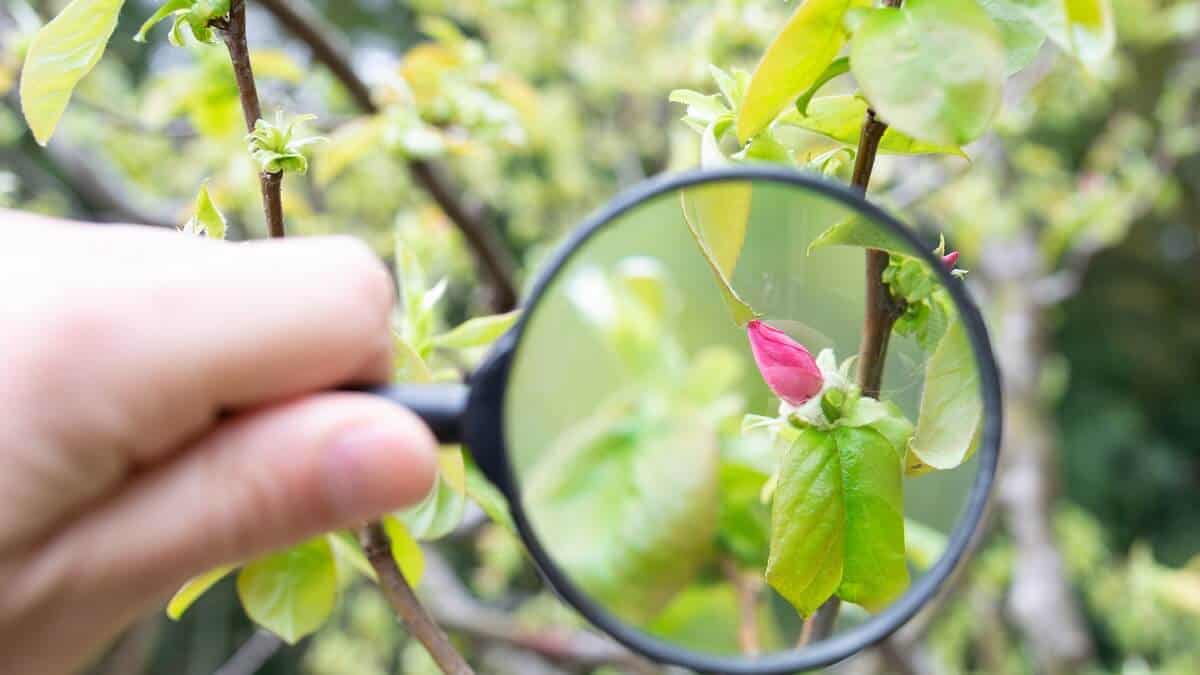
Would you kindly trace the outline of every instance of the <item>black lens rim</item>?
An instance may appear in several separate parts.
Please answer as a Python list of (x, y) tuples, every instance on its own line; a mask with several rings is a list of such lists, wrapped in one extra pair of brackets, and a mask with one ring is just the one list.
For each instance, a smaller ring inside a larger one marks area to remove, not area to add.
[[(539, 570), (554, 592), (595, 626), (630, 649), (653, 660), (702, 672), (736, 675), (778, 675), (823, 667), (841, 661), (887, 638), (934, 598), (964, 557), (983, 519), (998, 465), (1002, 423), (1001, 378), (982, 316), (961, 282), (951, 276), (917, 236), (898, 219), (866, 200), (860, 192), (817, 175), (773, 165), (739, 165), (682, 172), (649, 180), (628, 189), (592, 215), (560, 247), (537, 277), (518, 323), (497, 345), (473, 377), (463, 427), (463, 438), (483, 472), (506, 495), (519, 533)], [(597, 232), (639, 205), (663, 194), (698, 185), (732, 180), (765, 181), (785, 184), (816, 192), (884, 225), (929, 264), (947, 289), (966, 328), (977, 362), (984, 413), (984, 426), (977, 451), (978, 467), (964, 510), (941, 558), (894, 603), (861, 625), (797, 651), (777, 653), (761, 657), (726, 657), (686, 650), (663, 641), (625, 623), (587, 596), (555, 563), (532, 528), (522, 502), (505, 441), (505, 397), (510, 370), (529, 319), (570, 258)]]

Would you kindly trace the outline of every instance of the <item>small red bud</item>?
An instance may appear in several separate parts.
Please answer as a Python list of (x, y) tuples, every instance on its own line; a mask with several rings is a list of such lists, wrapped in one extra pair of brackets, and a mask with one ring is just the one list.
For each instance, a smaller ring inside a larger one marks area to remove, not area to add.
[(752, 320), (746, 327), (753, 355), (764, 380), (775, 394), (793, 406), (801, 405), (821, 391), (823, 384), (823, 377), (815, 360), (807, 349), (784, 333), (757, 320)]

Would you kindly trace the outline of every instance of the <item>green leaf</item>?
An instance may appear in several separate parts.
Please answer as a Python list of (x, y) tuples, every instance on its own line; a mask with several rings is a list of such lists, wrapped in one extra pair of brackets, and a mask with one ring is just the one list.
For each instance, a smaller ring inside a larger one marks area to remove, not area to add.
[(818, 91), (826, 84), (833, 79), (849, 72), (849, 57), (840, 57), (829, 64), (821, 75), (808, 90), (803, 93), (796, 101), (795, 106), (797, 112), (802, 116), (806, 116), (809, 103)]
[[(866, 101), (855, 95), (838, 95), (812, 99), (807, 105), (807, 114), (801, 114), (799, 110), (790, 110), (779, 118), (779, 123), (802, 128), (825, 136), (851, 147), (857, 147), (868, 106)], [(919, 141), (893, 127), (888, 127), (880, 141), (879, 151), (886, 154), (912, 155), (931, 154), (948, 154), (966, 158), (960, 146)]]
[(465, 468), (461, 448), (453, 447), (439, 450), (439, 476), (431, 492), (418, 505), (395, 514), (415, 539), (422, 541), (438, 540), (453, 531), (462, 521), (465, 512), (466, 498)]
[(520, 316), (519, 309), (503, 314), (475, 318), (467, 321), (448, 332), (434, 337), (433, 344), (437, 347), (448, 349), (464, 349), (480, 347), (490, 345), (498, 339), (514, 325)]
[(174, 620), (178, 620), (195, 601), (214, 585), (237, 567), (232, 565), (218, 567), (197, 576), (186, 582), (174, 595), (168, 603), (166, 611), (168, 616)]
[(977, 444), (977, 439), (982, 423), (982, 403), (980, 397), (978, 377), (973, 350), (961, 321), (953, 320), (947, 328), (926, 366), (926, 373), (915, 434), (910, 442), (906, 471), (912, 475), (933, 469), (942, 470), (955, 468), (970, 458)]
[(1011, 75), (1021, 70), (1031, 63), (1046, 40), (1046, 31), (1021, 7), (1020, 0), (978, 0), (979, 4), (988, 14), (999, 29), (1005, 50), (1006, 58), (1006, 75)]
[(335, 562), (328, 540), (324, 537), (316, 537), (287, 550), (271, 554), (250, 562), (240, 572), (237, 581), (237, 588), (243, 607), (252, 620), (292, 644), (317, 630), (331, 614), (337, 600), (338, 582)]
[(141, 26), (138, 32), (133, 39), (137, 42), (145, 42), (147, 34), (156, 25), (168, 17), (176, 13), (190, 8), (193, 4), (195, 0), (168, 0), (165, 4), (161, 5), (157, 11)]
[(984, 11), (972, 0), (911, 0), (900, 8), (880, 8), (867, 13), (851, 44), (851, 69), (871, 105), (887, 123), (919, 140), (941, 144), (964, 145), (985, 133), (1000, 105), (1006, 58), (999, 30)]
[(741, 463), (722, 462), (719, 476), (721, 493), (718, 530), (718, 542), (721, 547), (741, 563), (759, 568), (766, 567), (770, 540), (771, 524), (770, 510), (760, 497), (769, 476), (754, 468)]
[(22, 110), (37, 142), (44, 146), (49, 142), (68, 104), (75, 87), (98, 63), (115, 29), (124, 0), (72, 0), (55, 18), (40, 29), (29, 46), (22, 72), (20, 91)]
[[(349, 531), (344, 530), (328, 533), (326, 536), (340, 572), (352, 571), (367, 577), (373, 581), (377, 581), (377, 575), (359, 544), (355, 535)], [(352, 579), (342, 578), (343, 585), (347, 584)], [(342, 577), (349, 577), (347, 573)]]
[(465, 485), (467, 495), (476, 502), (488, 517), (494, 522), (502, 526), (515, 535), (517, 531), (507, 501), (504, 496), (481, 472), (474, 462), (468, 461), (466, 465)]
[(381, 522), (390, 542), (390, 547), (392, 556), (408, 584), (415, 588), (422, 580), (425, 564), (425, 558), (419, 544), (402, 521), (392, 516), (385, 516)]
[(812, 241), (807, 251), (810, 256), (815, 250), (825, 246), (850, 246), (883, 250), (893, 253), (911, 251), (911, 247), (889, 230), (873, 222), (858, 216), (851, 216), (832, 226)]
[(797, 9), (779, 34), (768, 47), (754, 72), (737, 117), (736, 128), (738, 139), (742, 144), (769, 126), (779, 113), (813, 85), (835, 58), (847, 39), (842, 17), (857, 0), (806, 0)]
[(811, 427), (802, 431), (783, 456), (773, 497), (771, 547), (766, 576), (769, 583), (807, 617), (836, 592), (839, 597), (875, 612), (897, 597), (909, 585), (905, 559), (901, 458), (889, 441), (871, 428), (838, 427), (826, 432)]
[(718, 505), (718, 452), (715, 434), (701, 417), (656, 417), (645, 400), (603, 407), (595, 416), (568, 430), (541, 456), (524, 481), (524, 498), (533, 526), (546, 543), (553, 558), (589, 595), (626, 620), (643, 621), (655, 615), (676, 593), (690, 583), (712, 554)]
[(916, 568), (923, 570), (927, 569), (935, 563), (945, 550), (948, 538), (945, 534), (921, 523), (905, 518), (905, 543), (906, 555)]
[(396, 376), (396, 381), (408, 383), (432, 383), (434, 379), (432, 372), (424, 360), (408, 342), (400, 337), (398, 333), (393, 333), (394, 355), (394, 368)]
[(1110, 0), (1010, 0), (1033, 22), (1038, 25), (1056, 45), (1088, 66), (1094, 66), (1109, 56), (1115, 44), (1115, 31)]
[(694, 240), (712, 270), (736, 324), (744, 325), (758, 315), (737, 293), (732, 286), (731, 279), (744, 242), (749, 218), (752, 187), (750, 183), (726, 181), (688, 188), (680, 193), (684, 219)]
[(220, 240), (225, 238), (226, 232), (226, 220), (223, 214), (216, 208), (211, 199), (206, 185), (202, 185), (198, 193), (195, 203), (192, 217), (183, 226), (183, 231), (191, 234), (206, 235), (210, 238)]

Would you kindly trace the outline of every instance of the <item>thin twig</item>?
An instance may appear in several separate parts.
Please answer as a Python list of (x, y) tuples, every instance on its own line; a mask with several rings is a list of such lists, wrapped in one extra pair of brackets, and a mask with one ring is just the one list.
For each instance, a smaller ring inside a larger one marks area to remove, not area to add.
[[(518, 290), (514, 281), (515, 260), (496, 230), (487, 224), (482, 207), (464, 201), (464, 191), (451, 183), (439, 165), (425, 160), (409, 160), (408, 166), (415, 179), (462, 233), (490, 287), (492, 308), (499, 312), (508, 311), (517, 305)], [(259, 0), (259, 4), (290, 32), (309, 47), (315, 60), (325, 65), (345, 89), (360, 110), (368, 114), (376, 114), (381, 111), (371, 96), (370, 89), (357, 73), (346, 55), (350, 51), (341, 36), (324, 21), (321, 16), (302, 0)]]
[(403, 621), (410, 633), (423, 645), (440, 669), (447, 675), (473, 675), (473, 670), (450, 642), (448, 637), (438, 624), (433, 621), (419, 601), (398, 567), (391, 553), (391, 543), (380, 522), (371, 522), (361, 528), (358, 534), (361, 545), (379, 580), (379, 585), (394, 610)]
[[(244, 0), (232, 0), (229, 16), (212, 22), (219, 31), (227, 47), (232, 63), (246, 125), (248, 132), (253, 132), (258, 120), (262, 118), (262, 110), (253, 71), (246, 35), (246, 17)], [(283, 237), (285, 233), (283, 217), (281, 188), (282, 184), (282, 173), (261, 172), (260, 181), (266, 223), (271, 237)]]

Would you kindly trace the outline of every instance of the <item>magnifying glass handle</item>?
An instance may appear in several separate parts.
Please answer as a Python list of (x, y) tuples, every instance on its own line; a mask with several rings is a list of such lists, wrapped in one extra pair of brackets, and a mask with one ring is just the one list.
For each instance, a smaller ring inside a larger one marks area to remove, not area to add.
[(447, 444), (461, 443), (462, 422), (468, 398), (469, 388), (462, 384), (392, 384), (364, 390), (386, 398), (413, 411), (433, 432), (440, 443)]

